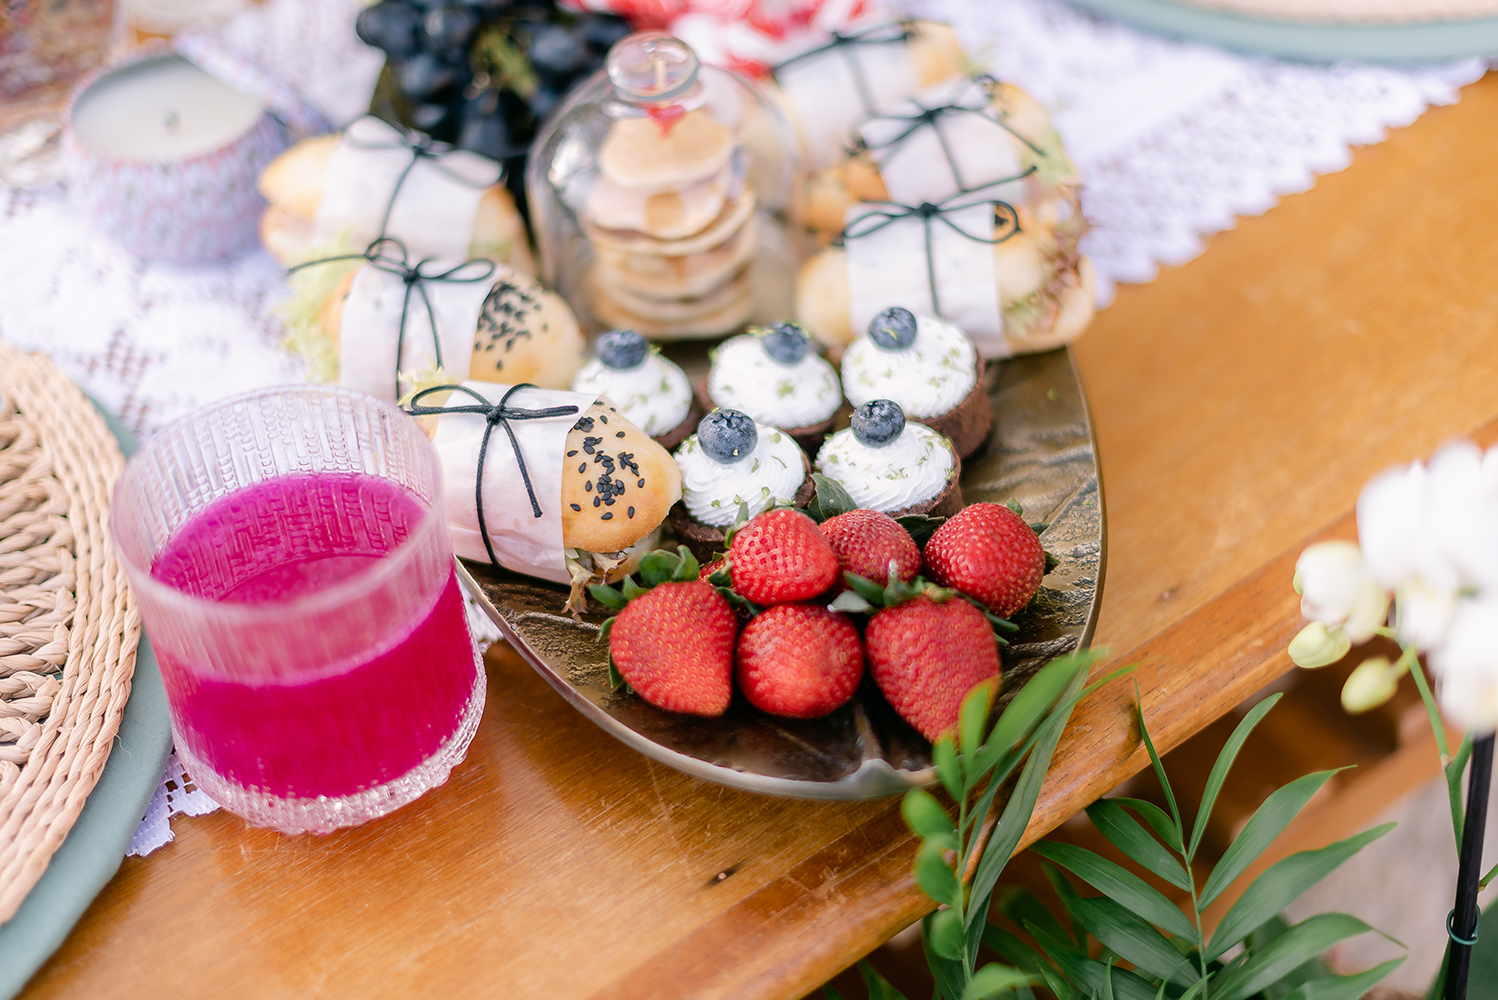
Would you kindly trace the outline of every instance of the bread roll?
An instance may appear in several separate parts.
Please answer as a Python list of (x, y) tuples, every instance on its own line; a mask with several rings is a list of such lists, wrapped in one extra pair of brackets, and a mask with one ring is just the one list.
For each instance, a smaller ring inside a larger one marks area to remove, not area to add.
[(675, 461), (668, 451), (622, 415), (606, 397), (593, 404), (568, 434), (562, 490), (563, 537), (565, 546), (602, 554), (624, 551), (658, 528), (681, 495), (681, 474)]

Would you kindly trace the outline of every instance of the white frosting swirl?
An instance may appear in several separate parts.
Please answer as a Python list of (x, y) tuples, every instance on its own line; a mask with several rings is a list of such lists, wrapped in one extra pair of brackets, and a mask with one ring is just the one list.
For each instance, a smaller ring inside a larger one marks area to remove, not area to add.
[(688, 378), (678, 365), (651, 349), (641, 364), (632, 369), (623, 370), (611, 369), (596, 357), (585, 363), (574, 378), (572, 391), (608, 396), (624, 416), (651, 436), (663, 435), (680, 425), (691, 409), (692, 394)]
[(806, 478), (803, 452), (789, 435), (775, 428), (756, 423), (758, 438), (755, 449), (744, 459), (730, 464), (719, 463), (704, 451), (695, 432), (674, 453), (682, 474), (682, 500), (693, 519), (709, 526), (726, 528), (736, 521), (741, 503), (747, 504), (750, 517), (780, 503), (791, 503)]
[(971, 391), (976, 381), (976, 351), (972, 342), (959, 328), (938, 318), (922, 316), (917, 318), (917, 335), (911, 347), (901, 350), (887, 350), (877, 345), (864, 333), (847, 348), (842, 360), (843, 390), (854, 407), (876, 399), (888, 399), (898, 403), (909, 418), (936, 418), (956, 408)]
[(742, 411), (757, 421), (768, 422), (778, 427), (798, 428), (818, 424), (831, 418), (841, 404), (842, 394), (837, 375), (830, 363), (812, 351), (794, 365), (786, 365), (774, 359), (764, 349), (759, 335), (745, 334), (728, 339), (717, 348), (708, 379), (708, 394), (715, 405)]
[(816, 471), (840, 483), (859, 507), (887, 513), (930, 501), (943, 492), (956, 462), (955, 451), (948, 439), (926, 426), (912, 422), (906, 424), (899, 437), (881, 447), (871, 447), (860, 442), (849, 428), (828, 437), (816, 457)]

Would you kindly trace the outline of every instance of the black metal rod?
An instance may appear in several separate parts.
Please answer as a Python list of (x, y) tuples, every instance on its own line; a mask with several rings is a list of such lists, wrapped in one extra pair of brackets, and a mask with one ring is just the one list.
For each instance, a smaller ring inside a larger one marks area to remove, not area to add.
[(1454, 912), (1450, 920), (1451, 944), (1446, 990), (1446, 1000), (1465, 1000), (1471, 959), (1471, 942), (1476, 939), (1478, 922), (1478, 898), (1484, 837), (1494, 754), (1494, 734), (1489, 734), (1475, 740), (1471, 760)]

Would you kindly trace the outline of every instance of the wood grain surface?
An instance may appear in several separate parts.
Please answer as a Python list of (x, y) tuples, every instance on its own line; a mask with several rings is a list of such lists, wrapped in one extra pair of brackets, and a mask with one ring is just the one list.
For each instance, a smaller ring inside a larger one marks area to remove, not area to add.
[[(893, 802), (838, 804), (768, 799), (700, 783), (630, 752), (584, 721), (510, 652), (490, 654), (490, 702), (468, 760), (447, 785), (384, 821), (316, 840), (252, 830), (226, 813), (176, 821), (177, 841), (146, 859), (131, 859), (24, 995), (30, 998), (317, 997), (798, 998), (919, 915), (924, 906), (908, 874), (914, 851)], [(1490, 75), (1382, 144), (1357, 151), (1351, 167), (1213, 240), (1204, 255), (1144, 286), (1124, 288), (1077, 348), (1103, 463), (1110, 550), (1098, 642), (1139, 667), (1135, 675), (1153, 733), (1173, 747), (1291, 667), (1283, 649), (1301, 623), (1290, 582), (1295, 555), (1310, 537), (1352, 537), (1351, 507), (1363, 482), (1386, 465), (1410, 460), (1498, 418), (1498, 191), (1498, 76)], [(1144, 764), (1132, 721), (1133, 685), (1117, 683), (1082, 708), (1063, 742), (1027, 838), (1041, 835)]]

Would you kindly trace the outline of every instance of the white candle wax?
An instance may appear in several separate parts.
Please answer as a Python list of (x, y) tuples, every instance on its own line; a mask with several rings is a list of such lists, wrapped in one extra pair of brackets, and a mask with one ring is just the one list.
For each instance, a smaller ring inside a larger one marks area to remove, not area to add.
[(260, 105), (181, 57), (173, 55), (132, 64), (101, 77), (80, 96), (73, 109), (73, 128), (80, 139), (98, 152), (114, 157), (151, 162), (166, 162), (194, 157), (221, 148), (249, 130), (263, 113)]

